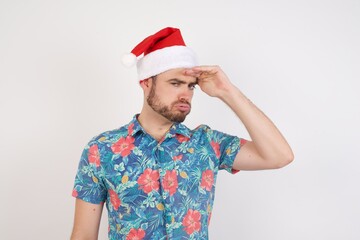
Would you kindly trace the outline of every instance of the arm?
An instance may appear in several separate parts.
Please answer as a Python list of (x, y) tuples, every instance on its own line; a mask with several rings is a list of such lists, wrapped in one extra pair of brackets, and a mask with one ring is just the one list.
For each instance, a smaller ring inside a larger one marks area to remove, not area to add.
[(246, 143), (239, 152), (236, 157), (234, 163), (233, 168), (237, 170), (254, 170), (279, 168), (285, 166), (291, 162), (294, 157), (291, 149), (287, 142), (280, 132), (268, 117), (253, 104), (237, 87), (232, 84), (220, 67), (216, 66), (201, 66), (185, 70), (185, 74), (193, 76), (198, 78), (198, 84), (203, 92), (210, 96), (217, 97), (228, 105), (240, 119), (249, 133), (252, 140)]
[(101, 217), (103, 207), (103, 203), (101, 204), (94, 204), (86, 202), (80, 199), (76, 199), (75, 212), (75, 216), (73, 230), (71, 236), (71, 240), (98, 240), (98, 234)]

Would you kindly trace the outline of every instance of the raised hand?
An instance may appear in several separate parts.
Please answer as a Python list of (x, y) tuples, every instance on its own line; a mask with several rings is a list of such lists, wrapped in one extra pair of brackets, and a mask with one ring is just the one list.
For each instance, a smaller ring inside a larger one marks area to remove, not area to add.
[(192, 76), (198, 78), (198, 85), (200, 86), (201, 90), (210, 96), (215, 97), (223, 98), (224, 94), (228, 93), (234, 86), (226, 75), (223, 71), (219, 66), (199, 66), (191, 68), (185, 70), (184, 74), (188, 76)]

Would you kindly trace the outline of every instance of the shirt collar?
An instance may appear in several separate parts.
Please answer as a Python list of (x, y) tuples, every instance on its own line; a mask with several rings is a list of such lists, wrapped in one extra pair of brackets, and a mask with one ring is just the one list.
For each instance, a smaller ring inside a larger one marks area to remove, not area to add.
[[(184, 124), (178, 123), (174, 123), (170, 128), (169, 133), (173, 135), (178, 134), (185, 136), (189, 138), (191, 137), (190, 131)], [(130, 134), (131, 136), (135, 136), (137, 134), (135, 133), (141, 132), (146, 133), (146, 132), (140, 124), (137, 118), (139, 115), (140, 114), (136, 114), (133, 118), (128, 125), (129, 132), (132, 127), (132, 130)]]
[(190, 131), (184, 124), (178, 123), (174, 123), (170, 129), (169, 133), (170, 132), (172, 134), (179, 134), (184, 136), (188, 138), (192, 137), (191, 136)]
[(145, 131), (140, 124), (137, 118), (139, 114), (135, 114), (133, 118), (128, 125), (128, 129), (131, 128), (133, 129), (131, 133), (129, 134), (132, 136), (136, 135), (136, 133), (140, 131), (144, 133), (146, 133)]

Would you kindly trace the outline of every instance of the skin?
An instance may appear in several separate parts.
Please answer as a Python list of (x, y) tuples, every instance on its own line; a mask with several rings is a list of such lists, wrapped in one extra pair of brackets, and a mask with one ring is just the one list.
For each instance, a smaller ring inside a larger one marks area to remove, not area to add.
[[(201, 90), (211, 97), (216, 97), (228, 105), (241, 121), (247, 130), (251, 138), (241, 149), (237, 155), (234, 162), (233, 169), (238, 170), (252, 170), (275, 169), (283, 167), (293, 161), (294, 156), (289, 144), (269, 118), (250, 101), (236, 86), (231, 83), (229, 79), (219, 66), (200, 66), (188, 69), (173, 69), (157, 75), (155, 83), (153, 78), (145, 79), (139, 83), (142, 88), (144, 93), (144, 101), (142, 110), (138, 118), (140, 123), (147, 133), (160, 142), (173, 123), (172, 115), (181, 115), (184, 119), (190, 112), (190, 106), (194, 91), (194, 85), (198, 84)], [(77, 198), (76, 202), (74, 227), (71, 240), (97, 239), (99, 226), (103, 204), (98, 205), (85, 202)], [(168, 113), (164, 114), (159, 110), (164, 106)]]
[[(157, 94), (156, 85), (156, 81), (157, 77), (152, 77), (152, 85), (149, 93), (146, 99), (147, 103), (154, 111), (158, 113), (172, 122), (183, 122), (189, 113), (191, 109), (191, 104), (188, 98), (184, 96), (175, 101), (168, 105), (164, 104), (161, 99), (163, 99)], [(190, 90), (194, 90), (196, 83), (194, 82), (189, 84), (183, 80), (179, 79), (169, 79), (165, 81), (178, 89), (182, 84), (187, 84)]]
[(175, 105), (180, 102), (187, 103), (191, 106), (191, 102), (194, 92), (194, 86), (196, 85), (197, 81), (196, 77), (184, 75), (184, 69), (173, 69), (160, 74), (156, 78), (156, 83), (154, 83), (154, 79), (150, 78), (140, 82), (140, 85), (144, 92), (144, 101), (142, 110), (138, 118), (138, 120), (147, 133), (148, 133), (157, 140), (160, 141), (161, 139), (169, 129), (173, 123), (173, 122), (153, 109), (149, 104), (148, 101), (149, 96), (154, 88), (156, 88), (156, 95), (161, 104), (170, 107), (173, 114), (184, 114), (185, 116), (190, 112), (181, 110), (182, 109)]
[(98, 235), (100, 223), (103, 207), (103, 203), (99, 204), (95, 204), (89, 203), (79, 199), (76, 199), (75, 207), (75, 211), (74, 224), (70, 240), (98, 240)]

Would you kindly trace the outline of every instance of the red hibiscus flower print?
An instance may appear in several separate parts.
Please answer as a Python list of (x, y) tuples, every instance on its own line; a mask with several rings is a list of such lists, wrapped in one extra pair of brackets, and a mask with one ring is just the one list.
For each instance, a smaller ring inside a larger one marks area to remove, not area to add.
[(190, 140), (191, 139), (183, 135), (177, 134), (176, 133), (176, 137), (177, 139), (180, 143), (185, 142)]
[(89, 163), (95, 164), (96, 167), (99, 167), (100, 165), (100, 153), (97, 145), (93, 145), (89, 148), (88, 153), (88, 157)]
[(221, 157), (220, 156), (220, 147), (219, 143), (213, 141), (212, 140), (211, 145), (215, 153), (217, 158)]
[(208, 191), (211, 191), (214, 181), (214, 174), (212, 170), (205, 170), (202, 174), (201, 187)]
[(165, 191), (169, 191), (170, 196), (172, 196), (176, 191), (178, 187), (178, 184), (176, 170), (167, 170), (164, 177), (162, 180), (162, 184)]
[(157, 170), (153, 170), (149, 168), (148, 168), (140, 175), (137, 181), (140, 187), (138, 188), (141, 189), (147, 194), (154, 190), (158, 190), (159, 188), (159, 173)]
[(132, 135), (133, 131), (134, 123), (131, 123), (128, 127), (128, 135)]
[(199, 231), (201, 227), (201, 223), (200, 222), (201, 216), (200, 212), (199, 212), (195, 210), (189, 209), (182, 222), (183, 227), (184, 225), (184, 231), (185, 229), (186, 233), (190, 235), (196, 231), (197, 232)]
[(176, 161), (181, 160), (183, 156), (181, 153), (180, 155), (176, 156), (173, 157), (173, 160)]
[(115, 143), (111, 146), (112, 151), (116, 154), (120, 154), (123, 158), (124, 157), (128, 156), (135, 147), (135, 145), (133, 144), (135, 140), (132, 136), (127, 136), (126, 138), (124, 137), (121, 138)]
[(126, 235), (126, 240), (142, 240), (145, 236), (145, 232), (144, 230), (140, 228), (138, 229), (132, 228), (129, 232), (127, 236)]
[(111, 189), (108, 191), (110, 196), (110, 201), (114, 209), (115, 210), (117, 211), (121, 204), (121, 200), (119, 198), (117, 194), (114, 190)]
[(77, 197), (78, 195), (78, 193), (76, 189), (73, 189), (72, 194), (73, 197)]

